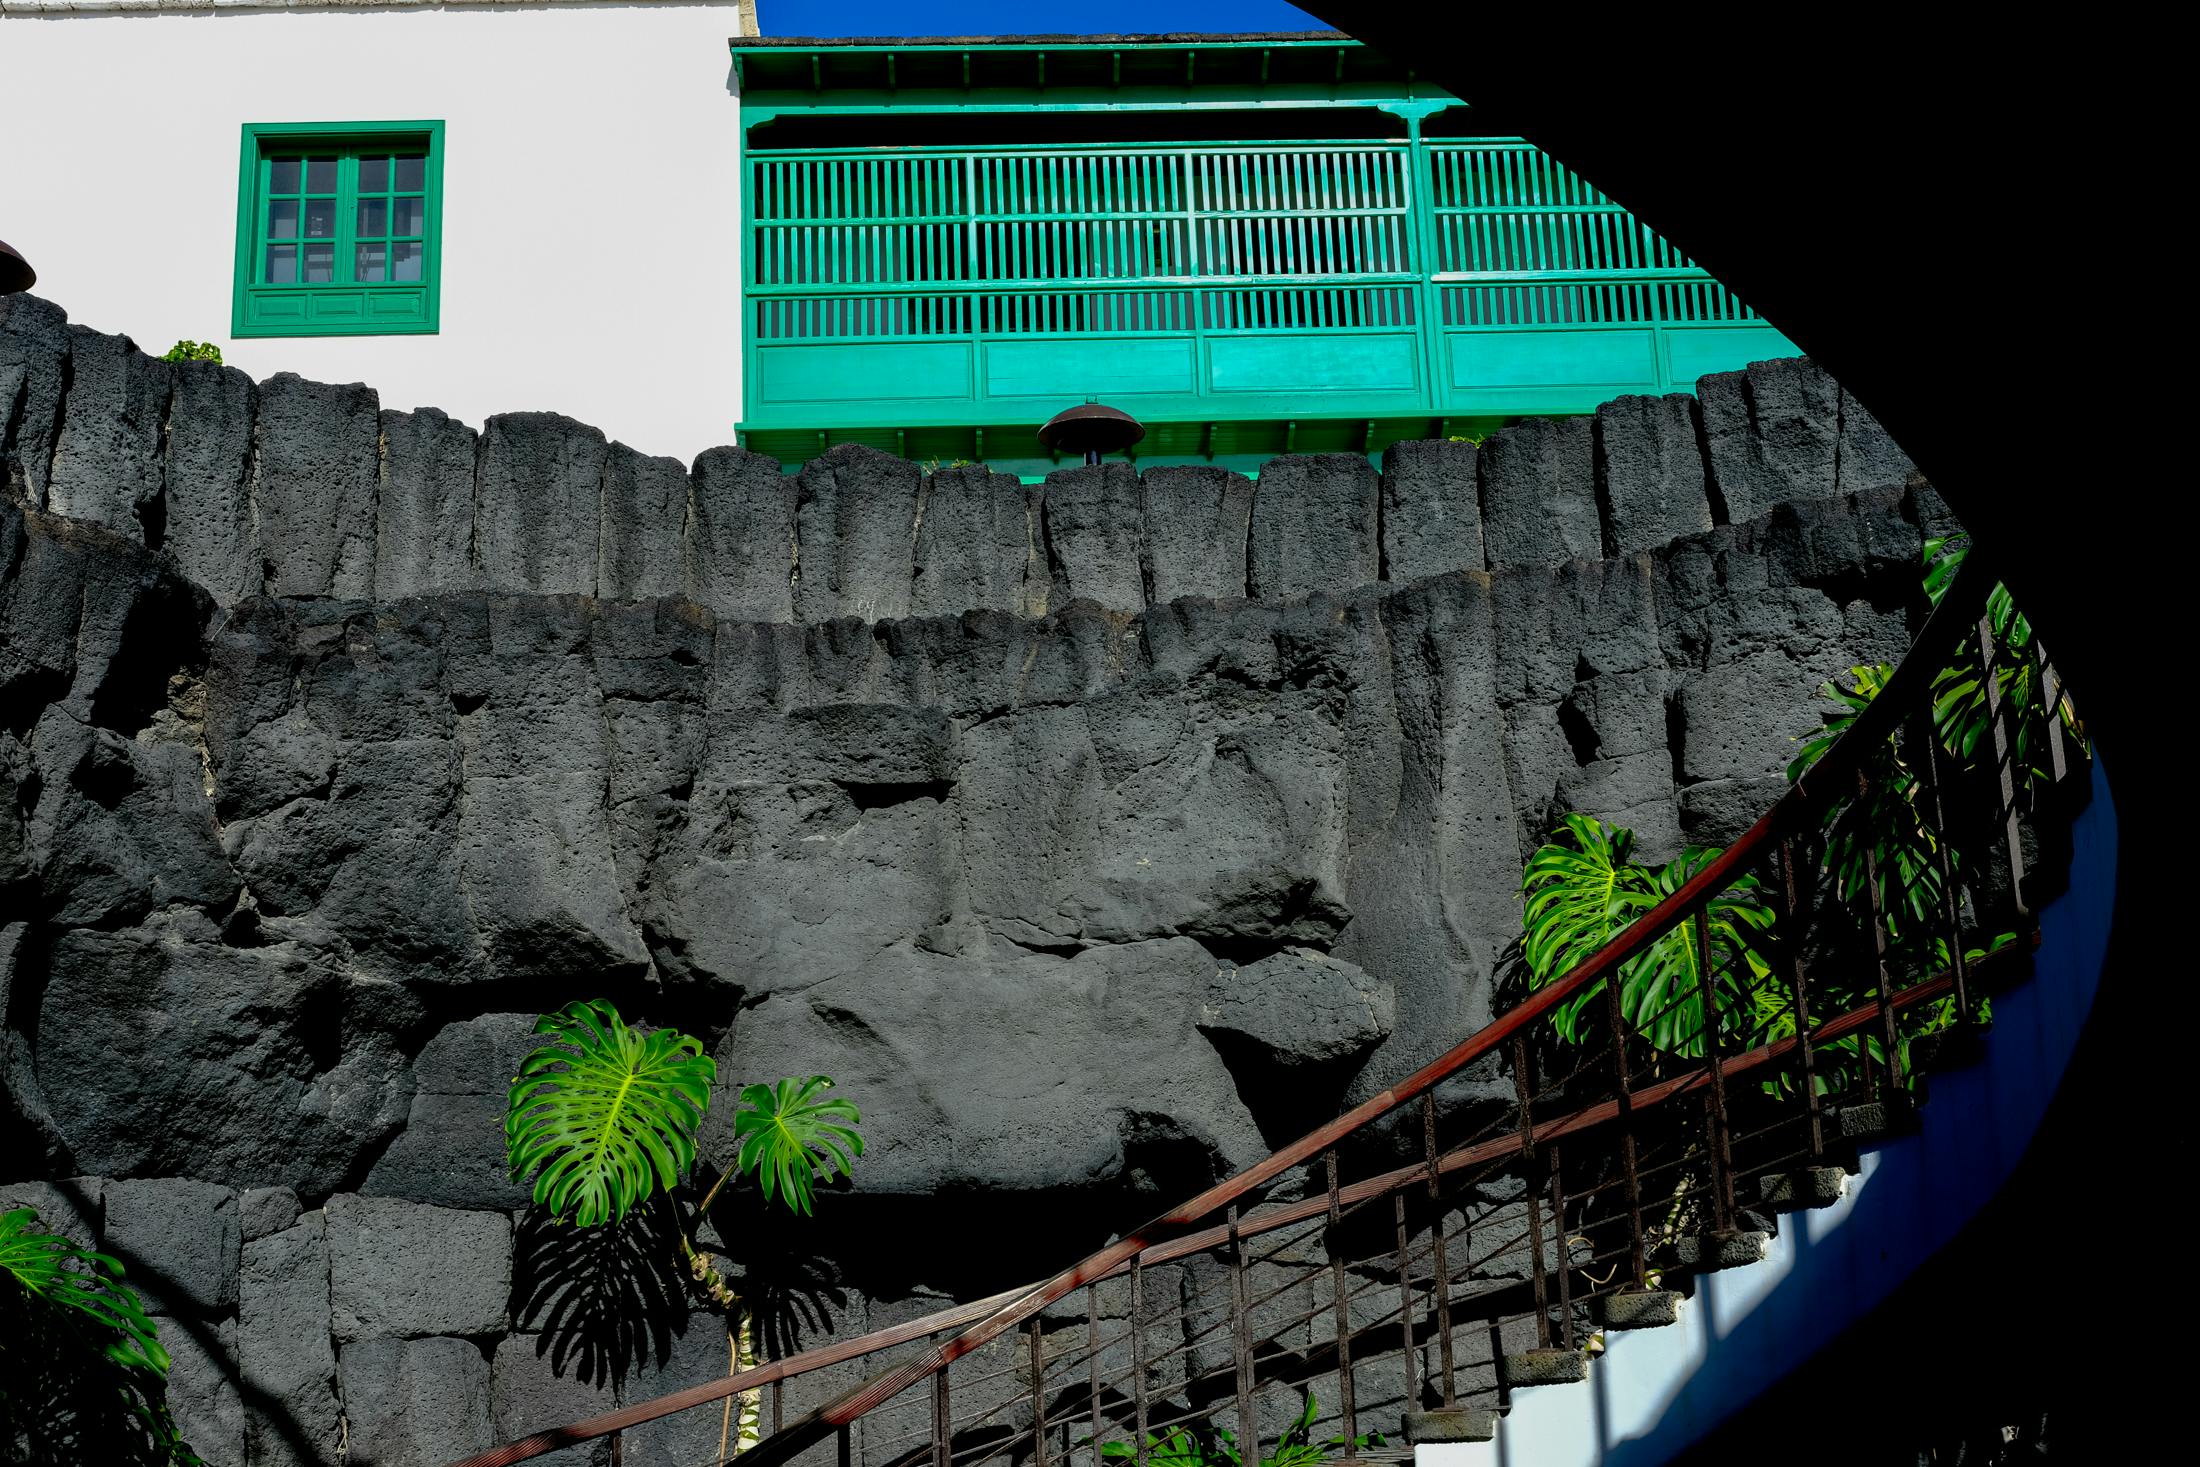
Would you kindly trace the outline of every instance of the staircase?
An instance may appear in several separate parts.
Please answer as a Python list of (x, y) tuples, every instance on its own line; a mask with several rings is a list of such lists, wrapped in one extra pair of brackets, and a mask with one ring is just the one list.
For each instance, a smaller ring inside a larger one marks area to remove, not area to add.
[[(764, 1435), (741, 1454), (748, 1467), (1105, 1467), (1209, 1467), (1337, 1461), (1489, 1462), (1501, 1437), (1514, 1459), (1607, 1461), (1611, 1414), (1631, 1393), (1687, 1402), (1707, 1347), (1702, 1312), (1729, 1287), (1801, 1278), (1822, 1320), (1738, 1371), (1763, 1376), (1838, 1327), (1841, 1302), (1798, 1254), (1832, 1236), (1809, 1221), (1821, 1212), (1888, 1242), (1852, 1252), (1888, 1258), (1868, 1287), (1843, 1284), (1860, 1310), (1956, 1229), (2003, 1175), (1986, 1163), (2030, 1134), (2005, 1097), (2025, 1090), (2035, 1110), (2053, 1088), (2034, 1027), (2080, 1023), (2091, 995), (2041, 994), (2032, 977), (2056, 850), (2097, 782), (2090, 759), (2053, 719), (2030, 798), (2022, 792), (2010, 711), (1991, 701), (1995, 780), (1930, 785), (1922, 802), (1940, 841), (1943, 898), (1925, 917), (1944, 960), (1921, 969), (1890, 954), (1877, 867), (1854, 901), (1835, 900), (1819, 836), (1833, 804), (1868, 787), (1892, 738), (1928, 783), (1943, 772), (1925, 750), (1933, 675), (1980, 626), (1992, 577), (1974, 562), (1944, 596), (1891, 681), (1837, 744), (1737, 842), (1605, 948), (1389, 1090), (1040, 1283), (760, 1366), (479, 1454), (461, 1467), (499, 1467), (621, 1432), (694, 1430), (685, 1460), (713, 1463), (728, 1398), (759, 1393)], [(1695, 1037), (1654, 1051), (1620, 1013), (1619, 967), (1676, 928), (1693, 933), (1698, 988), (1664, 997)], [(1718, 969), (1706, 916), (1714, 899), (1754, 875), (1780, 917), (1743, 972)], [(1857, 1184), (1889, 1194), (1915, 1177), (1947, 1217), (1866, 1219)], [(1581, 998), (1602, 1042), (1564, 1047), (1549, 1036), (1552, 1010)], [(1994, 1049), (2005, 1016), (2018, 1042)]]

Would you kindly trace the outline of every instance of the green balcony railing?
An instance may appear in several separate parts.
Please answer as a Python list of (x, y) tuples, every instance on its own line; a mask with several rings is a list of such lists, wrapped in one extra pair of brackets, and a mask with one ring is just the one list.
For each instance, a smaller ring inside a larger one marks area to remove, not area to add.
[(1216, 423), (1340, 424), (1465, 419), (1587, 410), (1617, 393), (1686, 390), (1701, 374), (1796, 350), (1716, 281), (1584, 180), (1520, 140), (751, 151), (746, 163), (745, 431), (753, 438), (1034, 422), (1091, 394), (1211, 445)]

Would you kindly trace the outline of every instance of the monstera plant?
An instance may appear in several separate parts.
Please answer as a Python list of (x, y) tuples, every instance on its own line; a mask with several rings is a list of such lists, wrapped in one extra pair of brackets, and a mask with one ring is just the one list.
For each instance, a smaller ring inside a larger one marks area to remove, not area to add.
[(199, 1467), (200, 1461), (177, 1431), (164, 1402), (170, 1359), (118, 1260), (43, 1229), (34, 1210), (23, 1207), (0, 1215), (0, 1452), (11, 1461), (76, 1461)]
[[(1571, 971), (1686, 883), (1721, 853), (1714, 848), (1688, 847), (1673, 861), (1652, 867), (1632, 860), (1632, 831), (1570, 812), (1529, 860), (1523, 873), (1524, 927), (1521, 948), (1530, 988), (1540, 988)], [(1702, 952), (1693, 922), (1682, 922), (1618, 968), (1621, 1016), (1653, 1048), (1682, 1058), (1703, 1055)], [(1749, 935), (1769, 929), (1774, 919), (1754, 877), (1744, 874), (1709, 903), (1706, 913), (1713, 993), (1723, 1023), (1760, 1002), (1767, 966)], [(1605, 982), (1602, 978), (1552, 1009), (1553, 1028), (1569, 1044), (1582, 1044), (1603, 1014)]]
[[(510, 1083), (505, 1126), (507, 1156), (514, 1181), (533, 1179), (533, 1198), (556, 1221), (582, 1227), (617, 1226), (656, 1196), (674, 1194), (696, 1167), (698, 1130), (708, 1110), (718, 1070), (698, 1039), (670, 1028), (646, 1030), (626, 1024), (611, 1003), (577, 1001), (539, 1019), (535, 1031), (548, 1041), (532, 1052)], [(729, 1370), (754, 1363), (750, 1315), (724, 1277), (693, 1244), (693, 1232), (731, 1178), (753, 1176), (767, 1204), (775, 1199), (796, 1215), (812, 1215), (817, 1184), (849, 1173), (864, 1149), (857, 1106), (833, 1094), (830, 1077), (810, 1076), (741, 1087), (732, 1121), (736, 1152), (677, 1230), (678, 1246), (696, 1286), (729, 1315)], [(759, 1403), (753, 1391), (741, 1397), (740, 1446), (755, 1441)]]

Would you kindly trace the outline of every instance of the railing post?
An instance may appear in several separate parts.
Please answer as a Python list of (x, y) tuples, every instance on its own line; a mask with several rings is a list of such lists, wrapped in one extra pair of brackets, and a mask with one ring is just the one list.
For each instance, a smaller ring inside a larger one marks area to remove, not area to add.
[[(1531, 1179), (1526, 1189), (1527, 1236), (1530, 1244), (1533, 1298), (1537, 1319), (1538, 1346), (1547, 1349), (1553, 1344), (1548, 1305), (1548, 1288), (1542, 1250), (1539, 1190)], [(1529, 1056), (1524, 1036), (1516, 1034), (1513, 1040), (1514, 1065), (1519, 1103), (1518, 1126), (1526, 1170), (1532, 1172), (1534, 1159), (1532, 1085), (1528, 1070)]]
[(1798, 884), (1795, 869), (1792, 838), (1782, 838), (1779, 849), (1784, 911), (1787, 927), (1782, 945), (1786, 958), (1796, 1018), (1799, 1082), (1803, 1098), (1808, 1136), (1809, 1153), (1813, 1166), (1822, 1163), (1824, 1152), (1823, 1124), (1815, 1071), (1815, 1049), (1809, 1003), (1807, 971), (1801, 957), (1802, 929), (1797, 917)]
[(1636, 1290), (1647, 1288), (1647, 1272), (1636, 1142), (1632, 1127), (1632, 1099), (1629, 1058), (1627, 1052), (1627, 1030), (1617, 972), (1604, 978), (1607, 1018), (1614, 1049), (1614, 1080), (1624, 1188), (1628, 1211), (1630, 1250), (1630, 1279)]
[(1239, 1211), (1236, 1202), (1229, 1204), (1227, 1216), (1231, 1261), (1232, 1316), (1240, 1447), (1247, 1463), (1259, 1462), (1259, 1424), (1253, 1413), (1253, 1388), (1254, 1366), (1248, 1283), (1245, 1272), (1243, 1243), (1239, 1230)]
[(1560, 1145), (1554, 1141), (1547, 1150), (1552, 1190), (1552, 1220), (1561, 1342), (1567, 1350), (1575, 1347), (1575, 1334), (1571, 1305), (1570, 1284), (1572, 1271), (1570, 1246), (1565, 1227), (1565, 1193), (1562, 1173)]
[(1963, 946), (1959, 896), (1953, 867), (1951, 841), (1946, 814), (1937, 732), (1933, 726), (1929, 702), (1919, 721), (1924, 752), (1923, 764), (1931, 792), (1930, 810), (1939, 873), (1942, 884), (1942, 914), (1947, 926), (1958, 1025), (1969, 1026), (1974, 1018), (1968, 990), (1967, 961)]
[(1702, 1034), (1709, 1080), (1708, 1111), (1710, 1126), (1709, 1158), (1712, 1170), (1714, 1220), (1714, 1233), (1724, 1234), (1733, 1231), (1733, 1198), (1730, 1143), (1712, 956), (1706, 908), (1699, 906), (1692, 915), (1699, 957), (1699, 989), (1702, 1012)]
[[(932, 1418), (932, 1447), (933, 1467), (952, 1467), (950, 1396), (948, 1367), (943, 1367), (933, 1372)], [(847, 1447), (847, 1427), (842, 1427), (843, 1452)]]
[(1441, 1168), (1438, 1143), (1435, 1093), (1433, 1089), (1423, 1093), (1422, 1106), (1424, 1145), (1428, 1175), (1428, 1193), (1431, 1205), (1433, 1249), (1433, 1289), (1440, 1346), (1441, 1399), (1446, 1408), (1454, 1403), (1455, 1368), (1450, 1305), (1450, 1276), (1440, 1191)]
[(1415, 1360), (1414, 1317), (1408, 1231), (1404, 1189), (1392, 1192), (1396, 1248), (1396, 1261), (1399, 1279), (1402, 1348), (1403, 1396), (1410, 1405), (1419, 1401)]
[(782, 1430), (783, 1423), (783, 1380), (774, 1380), (771, 1384), (771, 1415), (772, 1430), (775, 1435)]
[(1136, 1467), (1147, 1467), (1148, 1408), (1142, 1292), (1142, 1253), (1132, 1255), (1129, 1266), (1130, 1349), (1134, 1417), (1133, 1456)]
[(2069, 773), (2067, 755), (2064, 745), (2064, 725), (2060, 710), (2062, 691), (2058, 674), (2049, 659), (2044, 645), (2035, 640), (2040, 668), (2042, 706), (2046, 712), (2046, 728), (2044, 732), (2048, 745), (2051, 775), (2056, 785), (2060, 786)]
[(2007, 727), (2006, 701), (2000, 690), (1995, 662), (1995, 645), (1990, 610), (1979, 618), (1978, 629), (1980, 675), (1992, 733), (1992, 742), (2005, 827), (2011, 887), (2010, 898), (2015, 914), (2021, 917), (2030, 914), (2023, 895), (2025, 871), (2017, 797), (2014, 740)]
[(852, 1426), (844, 1425), (837, 1430), (836, 1451), (837, 1467), (853, 1467), (852, 1434)]
[[(1888, 961), (1887, 908), (1880, 891), (1879, 863), (1868, 838), (1864, 844), (1866, 874), (1867, 914), (1871, 929), (1882, 1058), (1885, 1074), (1882, 1100), (1890, 1107), (1896, 1104), (1903, 1083), (1890, 966)], [(1867, 805), (1872, 795), (1868, 776), (1860, 769), (1857, 775), (1859, 809)]]
[(1028, 1325), (1029, 1347), (1032, 1385), (1033, 1433), (1033, 1459), (1037, 1467), (1048, 1467), (1050, 1454), (1047, 1433), (1044, 1347), (1041, 1315), (1034, 1315)]
[(1351, 1325), (1347, 1271), (1339, 1232), (1342, 1214), (1338, 1156), (1333, 1147), (1325, 1155), (1327, 1190), (1327, 1207), (1340, 1409), (1347, 1441), (1356, 1440), (1356, 1386), (1351, 1357)]
[(1088, 1378), (1091, 1435), (1094, 1451), (1094, 1467), (1100, 1467), (1103, 1424), (1101, 1405), (1099, 1298), (1098, 1284), (1088, 1285), (1086, 1293)]

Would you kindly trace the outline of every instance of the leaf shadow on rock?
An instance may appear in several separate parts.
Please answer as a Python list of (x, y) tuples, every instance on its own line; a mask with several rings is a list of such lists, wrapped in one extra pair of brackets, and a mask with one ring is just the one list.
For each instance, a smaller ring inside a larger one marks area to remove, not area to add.
[(710, 1223), (717, 1237), (727, 1240), (718, 1262), (752, 1316), (760, 1358), (781, 1359), (820, 1342), (851, 1333), (851, 1297), (841, 1283), (841, 1269), (831, 1260), (838, 1255), (809, 1219), (790, 1218), (775, 1208), (767, 1208), (749, 1191), (722, 1196), (712, 1208)]
[(677, 1235), (665, 1201), (660, 1197), (621, 1223), (587, 1228), (560, 1223), (540, 1208), (527, 1213), (515, 1241), (511, 1312), (518, 1330), (539, 1332), (538, 1352), (548, 1356), (556, 1374), (572, 1372), (589, 1385), (622, 1385), (634, 1367), (655, 1368), (669, 1360), (674, 1335), (686, 1318), (685, 1286), (677, 1261)]

